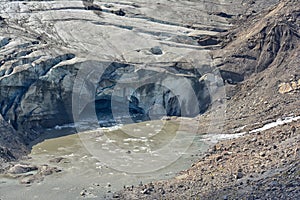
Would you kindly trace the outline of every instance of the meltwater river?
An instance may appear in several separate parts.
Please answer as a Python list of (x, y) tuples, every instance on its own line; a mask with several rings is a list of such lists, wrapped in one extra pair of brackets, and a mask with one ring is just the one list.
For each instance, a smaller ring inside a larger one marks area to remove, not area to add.
[[(41, 165), (46, 164), (57, 167), (63, 172), (47, 176), (42, 182), (36, 183), (36, 182), (29, 186), (20, 184), (18, 180), (6, 178), (0, 178), (0, 189), (1, 199), (80, 199), (84, 198), (95, 199), (110, 199), (114, 191), (121, 190), (125, 186), (138, 185), (141, 183), (147, 183), (156, 180), (161, 180), (173, 177), (179, 172), (188, 168), (195, 162), (197, 158), (196, 154), (200, 154), (208, 149), (208, 144), (201, 141), (201, 136), (190, 133), (191, 127), (185, 125), (183, 130), (177, 122), (158, 120), (110, 128), (103, 128), (82, 133), (69, 135), (52, 139), (47, 139), (33, 146), (30, 156), (30, 160), (24, 162), (36, 165)], [(60, 157), (64, 158), (58, 163), (49, 162), (49, 160)], [(86, 191), (85, 196), (80, 195), (81, 191)], [(158, 151), (166, 147), (166, 151)], [(64, 128), (56, 131), (63, 132)], [(139, 157), (134, 157), (134, 155), (143, 155)], [(131, 137), (127, 136), (130, 131)]]

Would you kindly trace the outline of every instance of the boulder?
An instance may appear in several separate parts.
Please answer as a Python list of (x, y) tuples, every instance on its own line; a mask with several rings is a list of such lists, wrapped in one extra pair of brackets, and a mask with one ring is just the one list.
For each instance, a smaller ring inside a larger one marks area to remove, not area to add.
[(36, 166), (29, 165), (25, 164), (17, 164), (12, 167), (8, 169), (10, 170), (6, 171), (11, 174), (21, 174), (36, 170), (39, 168)]

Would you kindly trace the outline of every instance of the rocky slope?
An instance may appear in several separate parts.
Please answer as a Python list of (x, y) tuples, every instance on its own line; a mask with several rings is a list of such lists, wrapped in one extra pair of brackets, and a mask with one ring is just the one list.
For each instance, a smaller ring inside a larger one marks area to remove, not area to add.
[[(299, 75), (299, 38), (299, 29), (300, 25), (299, 18), (300, 11), (298, 8), (299, 3), (295, 1), (284, 1), (272, 9), (263, 12), (255, 16), (250, 16), (240, 22), (236, 22), (237, 27), (224, 37), (231, 42), (213, 56), (220, 61), (220, 68), (234, 71), (245, 76), (246, 81), (236, 87), (229, 87), (227, 94), (231, 99), (227, 106), (228, 110), (234, 110), (236, 111), (227, 113), (228, 119), (234, 119), (240, 125), (247, 125), (243, 122), (249, 123), (247, 119), (253, 122), (258, 118), (262, 121), (272, 120), (282, 116), (286, 116), (290, 114), (299, 115), (299, 103), (298, 99), (299, 93), (298, 87)], [(282, 85), (287, 83), (293, 85), (294, 89), (284, 89)]]
[(115, 199), (223, 199), (288, 199), (293, 200), (298, 198), (300, 193), (299, 180), (299, 141), (299, 123), (293, 122), (270, 130), (247, 135), (237, 139), (233, 139), (221, 142), (214, 146), (196, 163), (189, 169), (180, 173), (177, 177), (167, 181), (161, 181), (147, 184), (137, 187), (130, 187), (126, 188), (121, 192), (114, 194)]
[[(271, 122), (278, 118), (299, 115), (299, 47), (299, 15), (298, 2), (292, 1), (284, 1), (273, 7), (258, 13), (244, 16), (244, 18), (234, 22), (235, 26), (227, 33), (223, 33), (218, 36), (222, 42), (222, 47), (212, 52), (212, 57), (218, 69), (223, 70), (234, 71), (245, 79), (237, 84), (230, 84), (236, 81), (232, 75), (228, 80), (224, 76), (225, 81), (226, 97), (226, 116), (222, 124), (222, 128), (228, 131), (245, 126), (245, 131), (255, 128), (263, 124)], [(215, 110), (207, 112), (213, 114)]]

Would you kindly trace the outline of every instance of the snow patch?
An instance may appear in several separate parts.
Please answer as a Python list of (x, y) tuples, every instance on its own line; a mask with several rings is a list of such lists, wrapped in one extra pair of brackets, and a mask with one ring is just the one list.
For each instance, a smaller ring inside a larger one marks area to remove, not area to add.
[[(249, 131), (250, 134), (268, 130), (277, 126), (278, 126), (290, 123), (294, 121), (300, 120), (300, 116), (295, 116), (297, 117), (287, 117), (283, 119), (280, 118), (273, 122), (266, 124), (260, 128), (259, 128)], [(202, 136), (201, 141), (208, 141), (212, 143), (217, 143), (218, 141), (232, 139), (237, 138), (246, 134), (248, 133), (246, 132), (240, 132), (242, 133), (230, 134), (207, 134)], [(238, 130), (241, 130), (245, 128), (247, 126), (243, 126), (243, 127), (238, 128)]]
[(288, 117), (283, 120), (280, 118), (275, 121), (277, 122), (271, 122), (273, 123), (266, 124), (262, 127), (257, 129), (255, 129), (249, 132), (250, 133), (254, 133), (264, 131), (275, 127), (278, 126), (293, 122), (294, 121), (296, 121), (300, 119), (300, 116), (296, 116), (298, 117)]

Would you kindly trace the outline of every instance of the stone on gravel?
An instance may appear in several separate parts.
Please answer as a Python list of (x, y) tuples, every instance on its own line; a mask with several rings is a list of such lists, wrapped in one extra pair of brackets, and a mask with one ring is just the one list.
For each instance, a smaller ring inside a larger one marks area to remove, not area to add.
[(8, 170), (7, 172), (13, 174), (20, 174), (25, 173), (36, 170), (39, 168), (36, 166), (29, 165), (23, 164), (17, 164), (15, 165)]
[(152, 54), (153, 53), (155, 55), (162, 55), (163, 53), (162, 49), (160, 48), (162, 47), (156, 46), (154, 48), (153, 46), (150, 50)]

